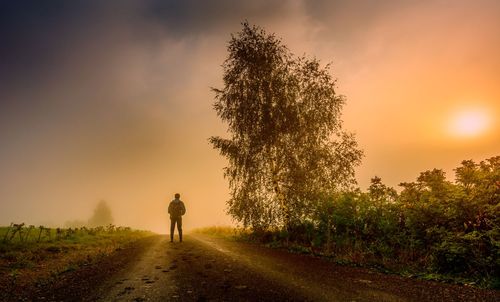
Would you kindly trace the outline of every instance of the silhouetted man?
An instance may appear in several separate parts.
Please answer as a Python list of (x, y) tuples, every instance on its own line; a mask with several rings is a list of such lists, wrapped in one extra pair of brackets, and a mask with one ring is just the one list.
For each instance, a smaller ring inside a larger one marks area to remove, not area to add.
[(168, 208), (168, 212), (170, 215), (171, 223), (170, 232), (170, 236), (171, 242), (173, 242), (174, 236), (175, 225), (177, 224), (178, 234), (179, 232), (179, 239), (181, 243), (182, 241), (182, 215), (184, 215), (186, 211), (184, 203), (179, 199), (181, 194), (177, 193), (175, 195), (175, 199), (171, 201)]

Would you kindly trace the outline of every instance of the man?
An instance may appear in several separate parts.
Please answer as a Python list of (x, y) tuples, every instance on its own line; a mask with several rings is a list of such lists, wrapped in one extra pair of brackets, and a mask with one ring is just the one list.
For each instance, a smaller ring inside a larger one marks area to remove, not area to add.
[(186, 211), (184, 203), (179, 199), (181, 194), (177, 193), (175, 195), (175, 199), (171, 201), (168, 208), (168, 212), (170, 215), (171, 224), (170, 231), (170, 242), (173, 242), (174, 236), (175, 225), (177, 224), (177, 227), (179, 235), (179, 241), (182, 242), (182, 215), (184, 215)]

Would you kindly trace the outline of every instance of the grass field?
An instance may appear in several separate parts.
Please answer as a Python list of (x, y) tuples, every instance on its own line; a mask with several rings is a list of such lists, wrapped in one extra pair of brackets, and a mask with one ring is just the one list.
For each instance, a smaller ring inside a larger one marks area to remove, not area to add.
[(105, 227), (69, 229), (54, 229), (41, 227), (33, 228), (20, 227), (21, 234), (17, 233), (13, 235), (13, 227), (0, 227), (0, 288), (23, 288), (47, 283), (63, 274), (94, 263), (133, 242), (139, 239), (152, 235), (152, 232), (132, 230), (128, 228), (110, 226)]
[(87, 227), (77, 228), (47, 228), (42, 226), (36, 227), (32, 226), (28, 227), (19, 227), (16, 233), (16, 227), (0, 227), (0, 246), (9, 248), (34, 246), (48, 242), (57, 242), (76, 243), (80, 242), (93, 241), (98, 238), (102, 238), (106, 237), (111, 238), (119, 238), (122, 236), (134, 236), (148, 232), (133, 230), (127, 227), (117, 227), (113, 225), (109, 225), (105, 227), (85, 228)]

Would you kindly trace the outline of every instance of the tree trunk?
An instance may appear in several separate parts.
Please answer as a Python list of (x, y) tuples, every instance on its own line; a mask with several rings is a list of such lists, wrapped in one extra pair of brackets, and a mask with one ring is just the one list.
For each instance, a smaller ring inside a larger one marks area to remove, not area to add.
[(329, 216), (327, 219), (327, 226), (326, 235), (327, 239), (326, 246), (326, 254), (329, 255), (330, 255), (331, 251), (331, 220)]
[(287, 204), (283, 193), (280, 187), (279, 182), (279, 173), (275, 158), (277, 157), (270, 152), (271, 156), (270, 157), (271, 159), (270, 164), (271, 164), (273, 188), (274, 189), (275, 197), (278, 201), (280, 208), (281, 215), (283, 215), (283, 227), (286, 232), (285, 245), (288, 246), (289, 244), (290, 233), (291, 227), (290, 229), (291, 224), (290, 219), (290, 210)]

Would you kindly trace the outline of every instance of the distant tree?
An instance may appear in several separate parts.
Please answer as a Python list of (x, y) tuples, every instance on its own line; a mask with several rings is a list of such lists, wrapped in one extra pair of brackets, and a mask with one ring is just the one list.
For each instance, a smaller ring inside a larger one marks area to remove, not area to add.
[(97, 204), (97, 205), (94, 211), (93, 216), (89, 219), (88, 224), (88, 225), (92, 227), (99, 226), (104, 226), (113, 223), (113, 219), (112, 215), (111, 210), (106, 201), (102, 200)]
[(354, 168), (360, 163), (362, 154), (353, 135), (342, 130), (341, 110), (345, 100), (335, 92), (335, 80), (330, 74), (328, 65), (322, 69), (318, 60), (303, 57), (295, 58), (279, 39), (258, 27), (243, 23), (243, 30), (232, 37), (228, 46), (229, 55), (224, 64), (223, 89), (212, 89), (216, 94), (214, 107), (218, 115), (228, 126), (229, 138), (211, 137), (209, 142), (229, 160), (229, 165), (225, 169), (225, 175), (229, 180), (231, 197), (228, 203), (228, 212), (238, 221), (258, 229), (276, 226), (288, 227), (295, 222), (303, 221), (325, 193), (348, 187), (355, 183)]

